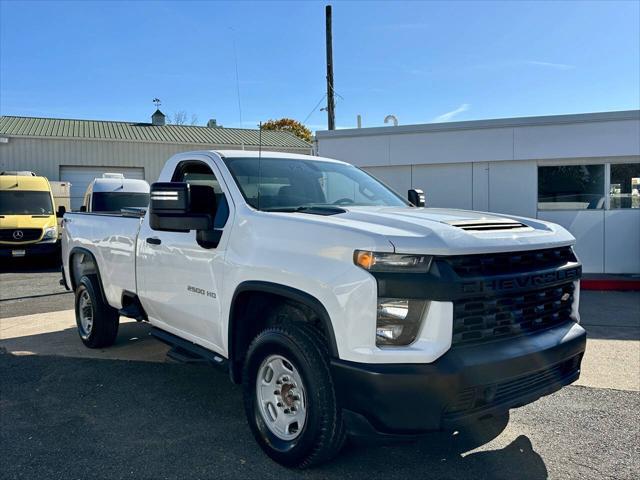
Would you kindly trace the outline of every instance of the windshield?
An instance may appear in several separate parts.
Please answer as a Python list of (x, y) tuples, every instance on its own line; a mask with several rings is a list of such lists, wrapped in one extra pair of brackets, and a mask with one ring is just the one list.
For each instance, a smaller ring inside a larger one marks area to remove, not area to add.
[(53, 207), (49, 191), (22, 191), (0, 191), (0, 215), (53, 215)]
[(149, 194), (147, 193), (98, 192), (93, 194), (91, 210), (94, 212), (119, 212), (124, 208), (144, 208), (148, 207), (149, 201)]
[[(401, 197), (365, 172), (351, 165), (323, 161), (292, 159), (262, 158), (259, 163), (258, 158), (227, 158), (225, 161), (247, 202), (255, 208), (266, 211), (282, 210), (286, 211), (317, 206), (405, 206), (409, 205)], [(257, 171), (260, 162), (260, 172)]]

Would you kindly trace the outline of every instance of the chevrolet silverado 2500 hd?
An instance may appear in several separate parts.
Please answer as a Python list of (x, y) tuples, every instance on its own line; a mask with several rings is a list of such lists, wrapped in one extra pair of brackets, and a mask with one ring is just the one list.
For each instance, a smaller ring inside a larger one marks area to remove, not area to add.
[(120, 214), (66, 213), (63, 239), (64, 279), (75, 292), (77, 326), (82, 341), (91, 349), (115, 343), (120, 315), (151, 322), (153, 335), (172, 345), (177, 354), (202, 358), (227, 366), (232, 380), (243, 385), (246, 415), (254, 437), (267, 454), (282, 464), (303, 467), (325, 461), (339, 450), (347, 434), (413, 435), (505, 413), (577, 380), (587, 338), (578, 315), (580, 266), (572, 248), (575, 239), (562, 227), (538, 220), (470, 211), (424, 208), (411, 204), (366, 173), (346, 163), (318, 157), (267, 152), (207, 151), (178, 154), (167, 161), (158, 182), (152, 185), (148, 210), (130, 208)]

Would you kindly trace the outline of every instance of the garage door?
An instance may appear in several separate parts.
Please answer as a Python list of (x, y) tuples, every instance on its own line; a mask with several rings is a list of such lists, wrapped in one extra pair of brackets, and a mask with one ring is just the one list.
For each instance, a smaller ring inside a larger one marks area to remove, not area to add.
[(103, 173), (122, 173), (126, 178), (139, 179), (144, 179), (144, 169), (141, 167), (117, 167), (113, 166), (105, 167), (96, 167), (60, 166), (60, 181), (71, 182), (71, 207), (73, 211), (78, 210), (82, 204), (84, 194), (86, 189), (93, 179), (102, 177)]

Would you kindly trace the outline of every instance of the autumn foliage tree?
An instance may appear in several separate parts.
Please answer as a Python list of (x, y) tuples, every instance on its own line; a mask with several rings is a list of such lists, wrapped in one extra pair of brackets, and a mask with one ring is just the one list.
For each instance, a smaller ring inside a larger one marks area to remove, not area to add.
[(278, 120), (270, 120), (262, 124), (262, 129), (267, 130), (274, 130), (287, 131), (307, 142), (312, 143), (312, 132), (307, 127), (297, 120), (286, 118), (282, 118)]

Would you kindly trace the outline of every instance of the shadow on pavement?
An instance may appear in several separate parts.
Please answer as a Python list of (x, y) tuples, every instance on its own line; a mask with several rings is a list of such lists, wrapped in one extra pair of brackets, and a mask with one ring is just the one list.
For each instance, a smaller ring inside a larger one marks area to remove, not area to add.
[[(26, 333), (10, 338), (7, 332), (0, 341), (0, 345), (8, 352), (25, 352), (32, 354), (46, 356), (59, 356), (79, 358), (90, 358), (104, 360), (129, 360), (159, 362), (164, 362), (169, 347), (150, 336), (151, 324), (144, 322), (138, 322), (127, 319), (121, 317), (116, 342), (113, 346), (103, 349), (90, 349), (84, 346), (79, 337), (75, 323), (64, 327), (56, 326), (57, 330), (48, 332)], [(6, 331), (15, 336), (19, 325)], [(4, 320), (4, 326), (8, 327), (11, 320)], [(72, 312), (70, 318), (75, 322)]]
[(580, 302), (581, 323), (587, 331), (589, 338), (596, 339), (621, 340), (640, 340), (640, 292), (596, 291), (581, 291)]
[(61, 259), (59, 255), (58, 256), (48, 257), (39, 257), (3, 258), (0, 264), (0, 273), (26, 273), (49, 272), (53, 272), (60, 271), (61, 265)]
[[(434, 434), (413, 443), (376, 446), (349, 446), (331, 463), (318, 468), (301, 472), (280, 467), (265, 456), (254, 441), (244, 418), (241, 389), (231, 384), (226, 374), (204, 366), (33, 356), (16, 356), (0, 353), (0, 441), (2, 449), (4, 475), (8, 477), (41, 478), (61, 475), (68, 478), (329, 478), (486, 478), (503, 479), (520, 478), (547, 479), (547, 467), (527, 436), (520, 436), (504, 448), (465, 454), (479, 439), (488, 440), (484, 433)], [(504, 425), (498, 425), (489, 438), (502, 431)]]

